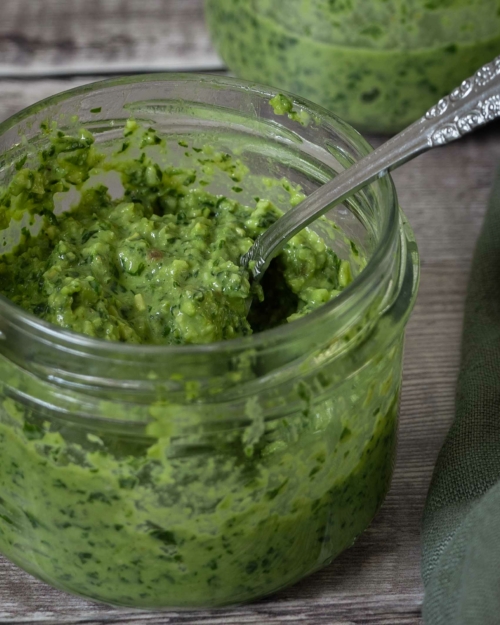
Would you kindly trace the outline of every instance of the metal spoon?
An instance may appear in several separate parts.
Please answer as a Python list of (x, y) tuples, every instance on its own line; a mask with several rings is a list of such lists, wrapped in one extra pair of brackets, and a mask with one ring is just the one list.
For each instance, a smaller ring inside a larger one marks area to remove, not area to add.
[(279, 253), (291, 237), (333, 207), (375, 180), (430, 149), (444, 145), (462, 137), (481, 126), (500, 117), (500, 57), (478, 70), (474, 76), (466, 80), (448, 96), (442, 99), (420, 119), (311, 194), (302, 202), (286, 213), (257, 238), (251, 248), (241, 259), (241, 266), (249, 268), (255, 282), (259, 282), (273, 257)]

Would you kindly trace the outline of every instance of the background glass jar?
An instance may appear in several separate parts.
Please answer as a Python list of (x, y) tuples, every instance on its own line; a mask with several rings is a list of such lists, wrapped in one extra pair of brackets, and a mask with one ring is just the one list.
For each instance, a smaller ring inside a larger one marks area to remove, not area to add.
[(396, 132), (423, 115), (434, 103), (477, 69), (500, 53), (500, 0), (353, 0), (206, 0), (206, 16), (215, 46), (230, 69), (239, 77), (265, 83), (300, 94), (326, 107), (359, 129), (371, 131)]
[[(25, 569), (56, 587), (112, 604), (147, 608), (220, 605), (253, 599), (291, 583), (331, 561), (368, 526), (388, 491), (394, 459), (404, 330), (417, 291), (418, 255), (411, 231), (399, 209), (392, 181), (387, 176), (329, 213), (337, 227), (332, 236), (321, 219), (313, 226), (342, 258), (351, 261), (355, 280), (333, 301), (292, 324), (241, 339), (202, 346), (141, 346), (100, 341), (54, 327), (0, 298), (0, 552)], [(276, 91), (219, 77), (159, 75), (106, 81), (67, 92), (27, 109), (0, 125), (0, 184), (5, 184), (14, 176), (19, 159), (28, 166), (49, 141), (39, 125), (51, 119), (63, 130), (83, 125), (94, 133), (100, 150), (106, 152), (121, 144), (124, 125), (129, 116), (158, 130), (167, 140), (171, 162), (203, 169), (198, 146), (208, 144), (220, 154), (236, 156), (249, 171), (235, 190), (230, 171), (216, 171), (207, 189), (251, 204), (266, 175), (266, 194), (286, 211), (290, 200), (282, 185), (268, 183), (285, 177), (309, 193), (370, 150), (368, 145), (352, 128), (309, 102), (293, 98), (294, 116), (277, 116), (269, 102)], [(15, 243), (22, 221), (4, 232), (4, 250)], [(367, 268), (359, 272), (359, 256), (367, 257)]]

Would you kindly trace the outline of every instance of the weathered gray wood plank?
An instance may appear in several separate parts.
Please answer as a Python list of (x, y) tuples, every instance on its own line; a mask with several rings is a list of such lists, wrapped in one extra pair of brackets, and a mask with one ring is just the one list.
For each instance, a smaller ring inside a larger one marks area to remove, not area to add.
[(42, 0), (2, 0), (0, 11), (0, 76), (41, 75), (80, 73), (109, 73), (160, 70), (216, 69), (222, 66), (212, 47), (204, 25), (203, 0)]
[[(420, 578), (420, 519), (436, 456), (453, 416), (454, 391), (458, 366), (463, 303), (471, 255), (480, 228), (495, 167), (500, 158), (500, 127), (487, 129), (465, 141), (425, 155), (396, 173), (395, 177), (401, 202), (415, 230), (422, 254), (422, 280), (419, 298), (408, 329), (398, 459), (392, 488), (384, 506), (374, 523), (352, 548), (329, 567), (306, 580), (266, 600), (244, 607), (215, 612), (155, 612), (139, 614), (131, 610), (115, 610), (63, 594), (32, 578), (0, 558), (0, 623), (103, 624), (231, 625), (292, 623), (340, 625), (352, 624), (419, 625), (422, 590)], [(0, 81), (0, 119), (37, 99), (80, 83), (83, 79), (54, 81)]]
[(52, 79), (26, 80), (4, 79), (0, 78), (0, 122), (26, 107), (48, 97), (65, 90), (80, 86), (99, 79), (100, 77), (77, 77), (69, 79)]

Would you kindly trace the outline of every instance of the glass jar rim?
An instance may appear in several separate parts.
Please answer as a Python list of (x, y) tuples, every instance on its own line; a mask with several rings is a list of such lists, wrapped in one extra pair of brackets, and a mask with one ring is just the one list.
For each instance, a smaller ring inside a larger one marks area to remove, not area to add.
[[(311, 326), (336, 314), (343, 318), (357, 304), (359, 292), (370, 288), (376, 281), (381, 267), (385, 263), (400, 229), (399, 209), (396, 192), (391, 176), (388, 174), (374, 184), (381, 184), (384, 201), (382, 206), (383, 216), (379, 239), (372, 254), (364, 268), (351, 284), (329, 302), (301, 318), (286, 324), (248, 336), (206, 344), (173, 345), (137, 344), (124, 343), (95, 338), (60, 327), (45, 321), (19, 307), (4, 296), (0, 294), (0, 316), (26, 331), (36, 333), (41, 340), (48, 342), (54, 341), (74, 349), (89, 349), (105, 358), (107, 353), (130, 358), (137, 354), (166, 357), (181, 355), (209, 355), (222, 351), (226, 353), (238, 352), (243, 350), (264, 348), (270, 344), (280, 343), (306, 333)], [(372, 150), (371, 146), (355, 129), (331, 112), (308, 100), (285, 91), (248, 81), (208, 74), (184, 73), (158, 73), (107, 79), (67, 90), (33, 104), (0, 123), (0, 137), (16, 124), (27, 121), (29, 117), (47, 107), (77, 97), (119, 86), (133, 85), (139, 83), (172, 82), (177, 81), (213, 84), (220, 88), (239, 89), (252, 92), (270, 99), (280, 93), (291, 99), (293, 104), (314, 115), (337, 132), (344, 134), (343, 138), (364, 156)]]

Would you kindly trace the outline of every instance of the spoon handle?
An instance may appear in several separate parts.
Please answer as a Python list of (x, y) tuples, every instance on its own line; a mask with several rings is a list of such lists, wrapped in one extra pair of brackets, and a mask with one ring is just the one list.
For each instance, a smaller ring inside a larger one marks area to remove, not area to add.
[(254, 279), (258, 281), (268, 266), (271, 259), (279, 253), (290, 238), (320, 216), (368, 184), (426, 151), (451, 142), (464, 136), (478, 127), (500, 117), (500, 57), (479, 69), (474, 76), (466, 80), (448, 96), (442, 99), (421, 118), (359, 161), (340, 173), (331, 181), (325, 184), (298, 205), (286, 213), (257, 238), (248, 253), (241, 258), (242, 265), (247, 266), (253, 261), (251, 268)]

